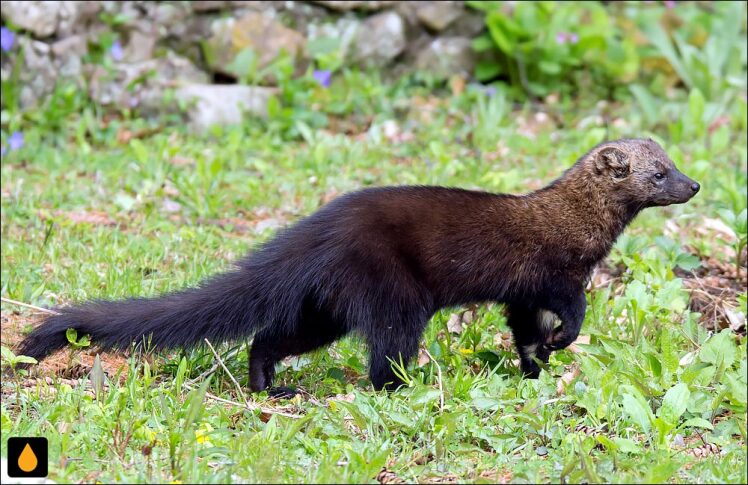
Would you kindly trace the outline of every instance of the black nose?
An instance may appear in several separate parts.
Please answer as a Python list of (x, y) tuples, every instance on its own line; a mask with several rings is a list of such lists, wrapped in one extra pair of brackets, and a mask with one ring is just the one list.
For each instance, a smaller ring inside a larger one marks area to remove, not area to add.
[(700, 190), (700, 186), (698, 183), (694, 182), (691, 186), (691, 190), (695, 193), (696, 193)]

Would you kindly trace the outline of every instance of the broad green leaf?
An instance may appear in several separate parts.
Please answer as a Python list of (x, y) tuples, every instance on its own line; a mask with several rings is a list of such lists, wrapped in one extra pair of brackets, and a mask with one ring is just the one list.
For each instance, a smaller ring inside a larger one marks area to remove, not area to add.
[(732, 331), (726, 329), (709, 339), (702, 347), (698, 355), (702, 361), (712, 364), (719, 368), (722, 365), (728, 367), (732, 365), (735, 359), (736, 351), (736, 347)]
[(652, 411), (642, 397), (633, 395), (628, 393), (623, 395), (623, 406), (624, 410), (639, 427), (646, 432), (650, 430), (654, 419)]
[(662, 405), (658, 411), (658, 415), (664, 420), (669, 423), (675, 425), (686, 409), (688, 402), (690, 392), (686, 384), (682, 383), (678, 383), (667, 391), (663, 399)]
[(707, 429), (712, 430), (714, 429), (711, 423), (702, 418), (697, 417), (691, 418), (685, 421), (680, 427), (695, 427)]

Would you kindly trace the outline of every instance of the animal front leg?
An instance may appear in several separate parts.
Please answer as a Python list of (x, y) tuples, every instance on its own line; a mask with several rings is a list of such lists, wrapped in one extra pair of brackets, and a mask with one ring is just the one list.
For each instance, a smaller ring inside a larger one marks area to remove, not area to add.
[(586, 300), (583, 289), (567, 300), (557, 300), (553, 302), (551, 310), (561, 319), (561, 325), (555, 328), (552, 333), (545, 346), (549, 351), (561, 350), (569, 346), (576, 340), (579, 335), (586, 311)]
[(534, 359), (535, 358), (547, 364), (550, 352), (544, 345), (550, 337), (553, 323), (553, 315), (549, 312), (512, 303), (508, 308), (508, 326), (512, 329), (518, 354), (520, 358), (520, 367), (525, 377), (537, 379), (542, 369)]

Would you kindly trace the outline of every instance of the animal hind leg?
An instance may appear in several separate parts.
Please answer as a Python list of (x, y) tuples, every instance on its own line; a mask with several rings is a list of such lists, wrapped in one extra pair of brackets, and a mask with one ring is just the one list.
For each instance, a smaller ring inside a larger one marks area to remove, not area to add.
[(293, 390), (285, 388), (271, 388), (275, 373), (275, 365), (287, 356), (304, 354), (331, 343), (345, 335), (348, 331), (345, 327), (321, 311), (309, 312), (299, 320), (296, 330), (290, 334), (282, 334), (272, 328), (267, 328), (255, 335), (249, 360), (250, 386), (253, 392), (259, 392), (268, 388), (271, 395), (281, 397), (294, 394)]
[(550, 351), (545, 344), (553, 331), (554, 317), (552, 313), (544, 310), (516, 305), (510, 305), (508, 309), (508, 325), (512, 330), (520, 360), (520, 370), (529, 378), (538, 379), (540, 372), (540, 367), (533, 357), (544, 363), (548, 362)]
[(370, 378), (375, 389), (380, 390), (384, 388), (391, 391), (404, 384), (392, 368), (391, 360), (397, 363), (402, 362), (405, 367), (416, 354), (421, 336), (428, 321), (428, 317), (418, 316), (402, 319), (395, 324), (389, 324), (384, 327), (370, 329), (367, 336), (370, 352)]

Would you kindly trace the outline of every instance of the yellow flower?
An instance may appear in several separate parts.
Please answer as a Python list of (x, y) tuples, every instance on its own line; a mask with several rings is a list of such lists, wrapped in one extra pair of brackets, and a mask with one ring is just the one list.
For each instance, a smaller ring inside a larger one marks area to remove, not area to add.
[(212, 425), (206, 423), (201, 426), (201, 428), (196, 431), (196, 439), (198, 443), (205, 443), (212, 444), (208, 436), (209, 433), (213, 431)]

